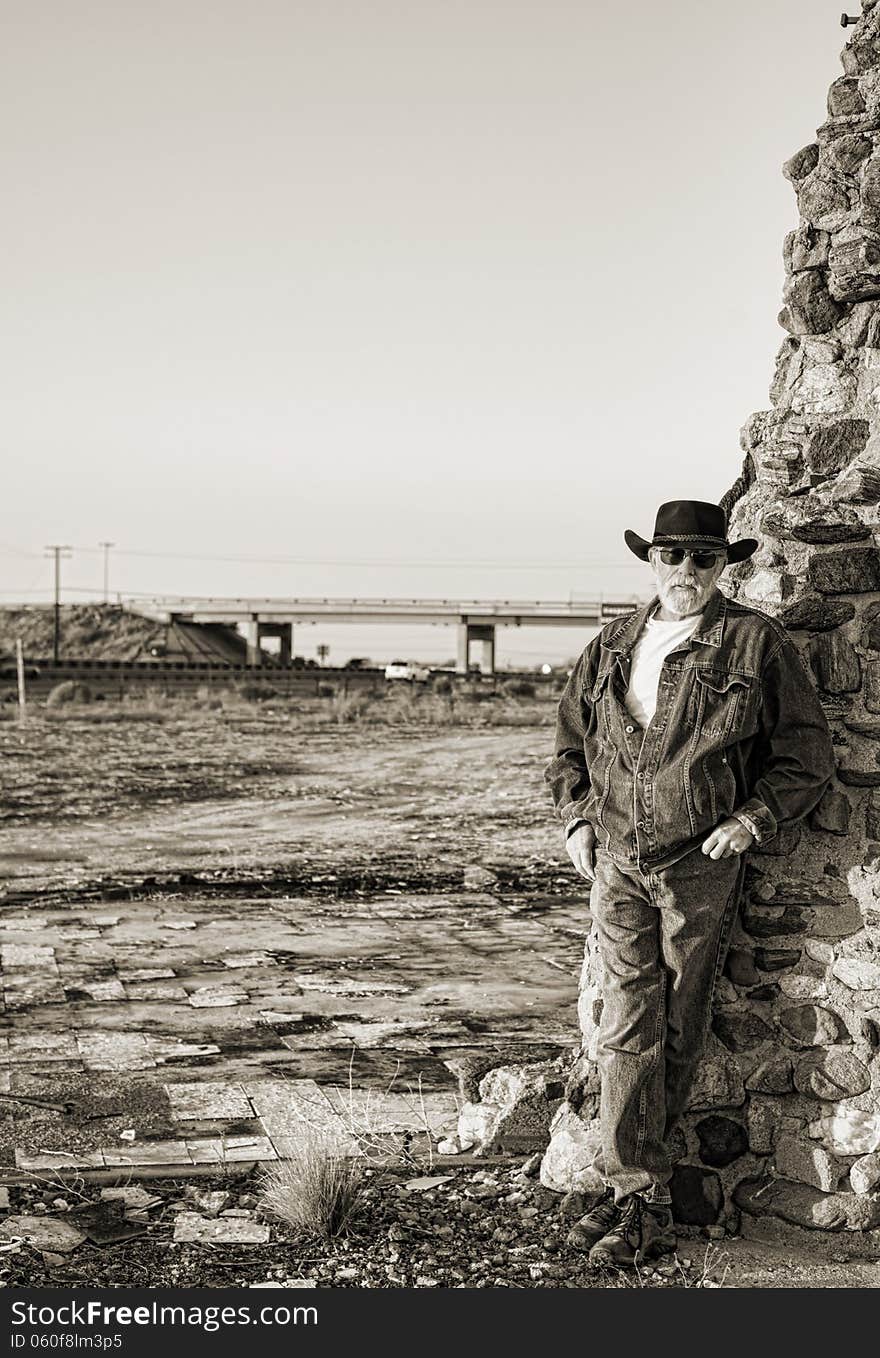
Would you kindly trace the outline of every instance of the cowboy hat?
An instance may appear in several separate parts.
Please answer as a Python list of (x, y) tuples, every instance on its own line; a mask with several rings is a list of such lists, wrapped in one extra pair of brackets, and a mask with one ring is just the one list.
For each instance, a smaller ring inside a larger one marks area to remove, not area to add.
[(648, 560), (650, 547), (683, 547), (687, 550), (726, 550), (728, 565), (750, 557), (759, 546), (758, 540), (747, 538), (729, 544), (727, 537), (727, 517), (723, 507), (711, 503), (689, 500), (679, 500), (665, 503), (657, 511), (653, 539), (649, 542), (631, 530), (625, 530), (624, 537), (627, 545), (634, 554), (644, 561)]

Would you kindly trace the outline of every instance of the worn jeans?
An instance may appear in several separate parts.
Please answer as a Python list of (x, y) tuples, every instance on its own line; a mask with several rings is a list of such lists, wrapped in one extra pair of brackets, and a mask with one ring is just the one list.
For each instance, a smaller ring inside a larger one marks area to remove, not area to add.
[(603, 1006), (599, 1030), (598, 1058), (601, 1080), (602, 1153), (596, 1166), (614, 1190), (616, 1201), (652, 1186), (665, 1187), (673, 1173), (667, 1143), (688, 1101), (694, 1075), (708, 1034), (715, 988), (724, 962), (741, 889), (745, 863), (742, 857), (712, 860), (698, 849), (670, 866), (653, 872), (620, 863), (599, 850), (590, 907), (596, 925), (603, 973)]

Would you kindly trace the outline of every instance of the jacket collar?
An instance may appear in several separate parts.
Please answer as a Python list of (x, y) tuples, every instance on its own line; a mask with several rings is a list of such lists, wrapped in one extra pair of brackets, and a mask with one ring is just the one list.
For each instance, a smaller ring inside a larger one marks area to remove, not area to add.
[[(603, 643), (605, 648), (623, 656), (629, 656), (648, 618), (660, 599), (655, 595), (646, 605), (621, 619)], [(721, 647), (727, 610), (727, 600), (721, 592), (716, 590), (704, 609), (700, 624), (690, 639), (691, 643)]]

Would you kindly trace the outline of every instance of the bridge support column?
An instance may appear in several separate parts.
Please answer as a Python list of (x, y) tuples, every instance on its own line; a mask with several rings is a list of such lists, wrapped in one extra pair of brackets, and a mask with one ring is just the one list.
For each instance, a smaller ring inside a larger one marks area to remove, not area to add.
[(247, 643), (248, 647), (247, 658), (248, 665), (258, 667), (263, 664), (264, 658), (261, 642), (266, 637), (278, 637), (280, 642), (279, 659), (282, 666), (289, 667), (292, 662), (293, 640), (293, 624), (265, 621), (255, 618), (248, 625)]
[(457, 628), (457, 650), (456, 673), (464, 674), (468, 673), (469, 653), (469, 643), (470, 639), (469, 628), (466, 622), (461, 622)]
[(279, 657), (281, 665), (287, 667), (291, 666), (293, 655), (293, 623), (278, 625), (278, 635), (280, 639), (280, 648)]
[(247, 655), (246, 660), (247, 666), (258, 667), (262, 664), (262, 650), (260, 645), (261, 633), (259, 619), (255, 617), (248, 622), (246, 630)]
[(495, 665), (495, 625), (470, 623), (465, 620), (460, 623), (457, 630), (457, 655), (456, 672), (464, 674), (468, 672), (471, 642), (478, 641), (482, 643), (481, 672), (494, 675)]

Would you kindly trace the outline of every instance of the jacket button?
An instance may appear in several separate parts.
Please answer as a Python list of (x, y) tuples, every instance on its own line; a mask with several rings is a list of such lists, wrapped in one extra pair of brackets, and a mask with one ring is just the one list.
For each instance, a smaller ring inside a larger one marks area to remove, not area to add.
[(644, 820), (641, 820), (637, 821), (637, 828), (639, 829), (643, 829), (645, 828), (645, 824)]
[(627, 725), (625, 729), (627, 733), (633, 733), (635, 728), (631, 725)]

